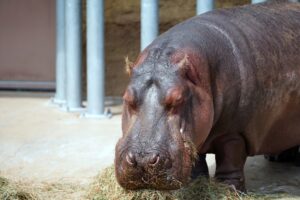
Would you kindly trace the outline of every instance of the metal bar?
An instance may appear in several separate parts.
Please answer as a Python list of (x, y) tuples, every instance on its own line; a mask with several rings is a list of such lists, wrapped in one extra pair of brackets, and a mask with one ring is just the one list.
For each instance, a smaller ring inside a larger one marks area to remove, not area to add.
[(56, 91), (55, 96), (53, 100), (54, 103), (60, 104), (64, 104), (66, 101), (66, 90), (65, 79), (66, 73), (65, 75), (66, 70), (65, 61), (65, 1), (63, 0), (56, 0)]
[(214, 0), (197, 0), (196, 7), (197, 7), (196, 9), (197, 15), (210, 11), (214, 9)]
[(104, 51), (105, 53), (104, 44), (104, 4), (103, 0), (87, 0), (87, 104), (87, 112), (84, 116), (91, 117), (104, 117), (105, 86), (105, 62)]
[(141, 51), (145, 48), (157, 37), (159, 29), (158, 30), (159, 26), (158, 5), (158, 0), (141, 0)]
[(38, 89), (45, 90), (50, 90), (54, 91), (55, 86), (55, 82), (49, 81), (24, 81), (10, 80), (6, 81), (4, 80), (0, 80), (0, 89), (17, 89), (15, 90), (22, 89), (35, 89), (40, 90)]
[(66, 0), (66, 4), (65, 17), (66, 17), (65, 26), (66, 30), (65, 31), (66, 51), (67, 85), (66, 90), (67, 88), (66, 109), (68, 111), (75, 111), (81, 109), (82, 103), (81, 79), (82, 71), (82, 67), (81, 44), (82, 44), (81, 37), (81, 0)]
[(253, 4), (265, 2), (267, 0), (251, 0), (252, 5)]

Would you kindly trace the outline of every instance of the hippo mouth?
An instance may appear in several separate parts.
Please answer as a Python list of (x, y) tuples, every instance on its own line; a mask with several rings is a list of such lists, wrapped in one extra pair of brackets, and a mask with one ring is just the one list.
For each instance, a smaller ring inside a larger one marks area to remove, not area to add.
[(163, 161), (158, 163), (156, 166), (150, 165), (138, 165), (140, 164), (129, 165), (124, 153), (118, 154), (120, 152), (120, 148), (124, 142), (121, 138), (116, 147), (115, 167), (115, 171), (117, 179), (119, 183), (123, 188), (132, 190), (143, 189), (171, 190), (179, 189), (184, 185), (188, 183), (190, 179), (192, 168), (196, 159), (197, 152), (195, 147), (193, 143), (189, 140), (182, 140), (180, 143), (169, 148), (169, 155), (160, 155)]
[(174, 176), (171, 170), (159, 171), (149, 169), (145, 169), (141, 167), (133, 169), (128, 169), (130, 168), (125, 169), (122, 167), (117, 167), (116, 169), (117, 179), (119, 183), (123, 188), (132, 190), (143, 189), (171, 190), (176, 189), (177, 189), (181, 187), (184, 181), (179, 178)]

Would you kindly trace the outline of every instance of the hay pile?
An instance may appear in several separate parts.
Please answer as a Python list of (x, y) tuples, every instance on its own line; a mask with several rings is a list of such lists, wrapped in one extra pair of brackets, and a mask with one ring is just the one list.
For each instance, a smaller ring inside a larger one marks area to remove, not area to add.
[(254, 199), (254, 196), (243, 195), (236, 191), (222, 184), (217, 183), (211, 180), (209, 181), (205, 179), (200, 178), (191, 183), (188, 187), (179, 190), (173, 191), (163, 191), (149, 190), (131, 191), (127, 191), (120, 187), (116, 180), (114, 172), (114, 168), (113, 166), (106, 169), (100, 174), (92, 185), (90, 190), (88, 193), (88, 199), (97, 200), (199, 200), (199, 199), (203, 200), (222, 199), (226, 200), (247, 199)]
[(38, 198), (31, 189), (27, 188), (24, 186), (20, 184), (11, 182), (7, 179), (0, 177), (0, 200), (37, 200)]
[(54, 183), (45, 183), (23, 182), (18, 182), (9, 180), (0, 176), (0, 200), (49, 200), (47, 199), (60, 200), (77, 199), (84, 200), (86, 195), (87, 188), (77, 184), (68, 183), (64, 182)]
[(205, 179), (198, 179), (190, 184), (188, 187), (173, 191), (140, 190), (138, 191), (127, 191), (120, 187), (116, 180), (113, 165), (111, 167), (104, 169), (100, 175), (96, 177), (94, 182), (89, 187), (84, 187), (78, 184), (61, 182), (59, 183), (28, 183), (14, 182), (4, 178), (0, 177), (0, 200), (46, 200), (50, 199), (61, 200), (75, 199), (86, 200), (84, 199), (93, 200), (201, 200), (248, 200), (261, 199), (265, 200), (278, 199), (300, 199), (298, 198), (292, 198), (284, 194), (260, 195), (255, 194), (247, 195), (241, 194), (225, 185), (217, 183), (212, 180), (209, 181)]

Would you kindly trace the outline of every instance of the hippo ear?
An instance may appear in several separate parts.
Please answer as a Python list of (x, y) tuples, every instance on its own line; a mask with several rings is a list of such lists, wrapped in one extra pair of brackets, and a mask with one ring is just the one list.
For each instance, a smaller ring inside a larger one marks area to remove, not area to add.
[(125, 69), (127, 74), (131, 75), (134, 64), (134, 63), (129, 60), (128, 56), (126, 56), (125, 59)]
[(183, 58), (177, 63), (178, 67), (179, 70), (183, 77), (188, 79), (189, 80), (193, 83), (196, 84), (197, 82), (197, 74), (194, 67), (193, 66), (192, 62), (191, 62), (189, 57), (186, 53)]
[(190, 64), (188, 59), (188, 55), (186, 53), (184, 56), (177, 64), (179, 68), (179, 70), (185, 73), (188, 69), (188, 65)]

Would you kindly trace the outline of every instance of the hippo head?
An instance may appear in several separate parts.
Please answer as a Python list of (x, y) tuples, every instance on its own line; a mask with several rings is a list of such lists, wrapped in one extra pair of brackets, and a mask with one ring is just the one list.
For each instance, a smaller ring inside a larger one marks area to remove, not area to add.
[(205, 140), (208, 135), (212, 125), (213, 112), (211, 95), (207, 86), (209, 82), (204, 83), (209, 76), (206, 74), (202, 80), (198, 80), (202, 76), (200, 71), (195, 69), (192, 65), (201, 60), (189, 55), (170, 50), (167, 53), (160, 49), (141, 54), (137, 62), (129, 66), (129, 71), (131, 80), (123, 97), (124, 101), (123, 107), (122, 124), (122, 129), (123, 135), (116, 145), (115, 158), (115, 171), (117, 179), (120, 185), (127, 189), (139, 189), (146, 188), (166, 190), (178, 189), (190, 179), (192, 166), (197, 156), (197, 152)]

